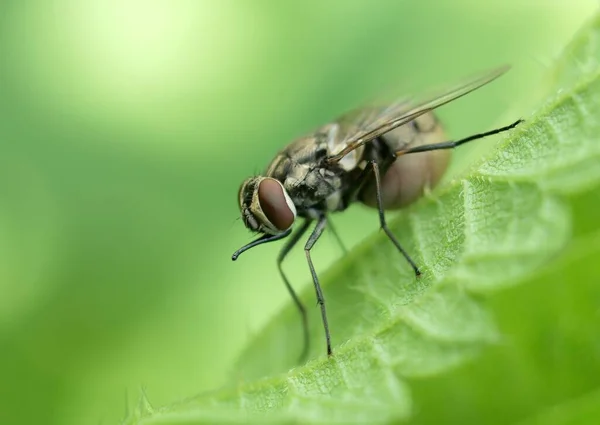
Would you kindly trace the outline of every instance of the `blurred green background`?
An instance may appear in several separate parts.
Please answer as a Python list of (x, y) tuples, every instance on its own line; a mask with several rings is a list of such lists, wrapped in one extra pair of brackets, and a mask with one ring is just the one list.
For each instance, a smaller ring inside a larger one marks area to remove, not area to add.
[[(238, 220), (236, 193), (243, 178), (262, 169), (281, 145), (387, 88), (415, 90), (449, 82), (504, 62), (515, 68), (499, 81), (440, 111), (451, 136), (466, 135), (528, 113), (543, 93), (542, 77), (571, 36), (596, 8), (596, 0), (560, 1), (321, 1), (285, 2), (108, 0), (104, 1), (49, 0), (3, 1), (0, 9), (0, 424), (79, 424), (116, 423), (143, 386), (152, 404), (161, 405), (225, 384), (235, 373), (230, 366), (245, 342), (288, 299), (273, 262), (278, 246), (264, 246), (232, 263), (229, 255), (252, 237)], [(375, 214), (359, 207), (334, 220), (349, 247), (378, 227)], [(330, 235), (318, 246), (318, 269), (324, 269), (341, 254)], [(286, 267), (298, 287), (309, 279), (302, 256), (295, 253)], [(455, 171), (490, 145), (483, 143), (455, 154)]]

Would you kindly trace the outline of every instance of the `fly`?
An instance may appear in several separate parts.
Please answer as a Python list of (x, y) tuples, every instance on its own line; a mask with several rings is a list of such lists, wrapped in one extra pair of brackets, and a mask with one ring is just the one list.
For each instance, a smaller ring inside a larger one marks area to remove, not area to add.
[[(384, 107), (365, 107), (346, 114), (309, 134), (292, 142), (279, 152), (262, 175), (247, 178), (241, 185), (238, 196), (242, 219), (246, 227), (261, 236), (236, 251), (232, 257), (234, 261), (244, 252), (253, 247), (289, 237), (277, 257), (277, 264), (281, 277), (301, 315), (303, 328), (304, 345), (301, 360), (307, 357), (309, 337), (306, 310), (282, 269), (282, 263), (290, 251), (314, 223), (304, 249), (320, 309), (325, 334), (327, 354), (332, 355), (331, 341), (324, 298), (310, 253), (327, 226), (329, 213), (343, 211), (355, 201), (378, 209), (380, 227), (410, 265), (418, 278), (421, 273), (418, 267), (387, 226), (384, 210), (400, 208), (419, 198), (425, 188), (434, 186), (441, 177), (449, 161), (449, 150), (466, 143), (512, 129), (523, 121), (519, 120), (509, 125), (454, 141), (447, 141), (433, 110), (465, 95), (493, 81), (510, 68), (505, 66), (473, 78), (462, 84), (419, 102), (409, 98), (397, 101)], [(304, 219), (294, 233), (292, 229), (298, 216)], [(423, 153), (417, 156), (405, 157), (415, 153)]]

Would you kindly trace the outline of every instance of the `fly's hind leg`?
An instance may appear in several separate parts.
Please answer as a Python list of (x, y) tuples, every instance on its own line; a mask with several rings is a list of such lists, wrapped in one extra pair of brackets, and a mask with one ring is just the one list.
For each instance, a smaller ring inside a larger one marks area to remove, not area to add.
[(388, 227), (386, 222), (382, 199), (381, 188), (381, 180), (379, 167), (376, 161), (372, 160), (370, 164), (374, 173), (376, 189), (376, 196), (381, 229), (385, 232), (388, 237), (408, 262), (413, 269), (414, 272), (417, 277), (421, 275), (421, 272), (415, 263), (409, 255), (402, 247), (395, 236)]
[(525, 120), (519, 119), (512, 124), (489, 131), (472, 135), (463, 139), (456, 141), (450, 141), (432, 144), (421, 145), (411, 148), (404, 149), (394, 152), (394, 157), (414, 153), (424, 152), (436, 150), (452, 149), (472, 141), (505, 132), (515, 128)]

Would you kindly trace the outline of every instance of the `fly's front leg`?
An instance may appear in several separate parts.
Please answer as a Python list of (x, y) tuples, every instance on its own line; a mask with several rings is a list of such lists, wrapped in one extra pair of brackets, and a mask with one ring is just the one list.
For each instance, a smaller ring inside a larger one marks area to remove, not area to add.
[(388, 237), (409, 263), (413, 269), (416, 276), (420, 276), (421, 272), (415, 263), (406, 251), (402, 247), (394, 235), (388, 227), (386, 222), (382, 199), (381, 188), (381, 180), (379, 167), (376, 161), (372, 160), (370, 164), (374, 174), (376, 189), (376, 195), (379, 217), (380, 221), (380, 225)]
[(318, 221), (305, 246), (305, 253), (312, 277), (316, 293), (317, 301), (320, 307), (323, 324), (326, 338), (327, 350), (328, 357), (332, 355), (331, 343), (324, 298), (314, 266), (312, 262), (310, 252), (316, 242), (322, 234), (327, 224), (327, 220), (326, 216), (321, 216)]
[(294, 232), (289, 240), (285, 244), (281, 250), (277, 258), (277, 266), (288, 291), (297, 307), (301, 315), (303, 330), (303, 348), (299, 360), (299, 364), (305, 361), (307, 357), (309, 349), (309, 334), (306, 310), (300, 299), (287, 278), (283, 270), (282, 265), (283, 261), (291, 250), (297, 243), (302, 236), (304, 235), (311, 223), (311, 220), (305, 220), (298, 229)]

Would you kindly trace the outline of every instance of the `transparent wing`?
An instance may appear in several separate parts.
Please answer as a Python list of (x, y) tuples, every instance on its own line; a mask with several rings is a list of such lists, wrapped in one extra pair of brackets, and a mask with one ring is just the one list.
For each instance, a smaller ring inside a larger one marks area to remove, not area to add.
[(504, 66), (482, 73), (472, 77), (464, 82), (448, 89), (442, 90), (428, 96), (423, 100), (419, 101), (412, 98), (404, 98), (382, 108), (371, 107), (360, 110), (353, 111), (337, 119), (344, 131), (338, 136), (340, 140), (346, 147), (338, 153), (328, 158), (329, 163), (334, 163), (339, 161), (350, 152), (386, 133), (413, 120), (419, 116), (459, 98), (491, 82), (509, 70), (510, 66)]

